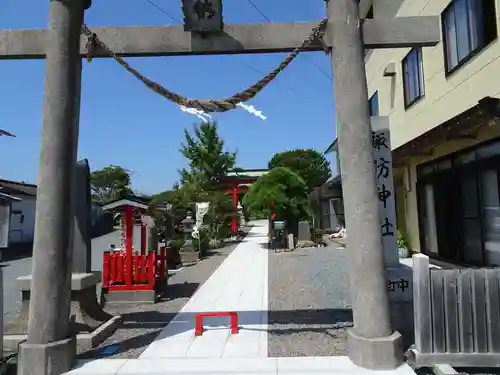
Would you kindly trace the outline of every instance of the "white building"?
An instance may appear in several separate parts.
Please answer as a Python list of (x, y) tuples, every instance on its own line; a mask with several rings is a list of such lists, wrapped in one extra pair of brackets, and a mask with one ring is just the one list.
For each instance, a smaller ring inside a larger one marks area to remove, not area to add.
[(20, 182), (5, 180), (0, 180), (0, 187), (2, 192), (18, 199), (11, 202), (8, 241), (9, 245), (31, 243), (34, 237), (35, 219), (36, 193), (36, 185), (28, 184)]

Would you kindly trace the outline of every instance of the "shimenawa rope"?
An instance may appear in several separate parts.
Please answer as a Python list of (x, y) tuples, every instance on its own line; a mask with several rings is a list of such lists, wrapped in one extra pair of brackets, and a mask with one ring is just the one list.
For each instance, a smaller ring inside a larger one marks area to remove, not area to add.
[(190, 99), (167, 89), (146, 77), (129, 65), (126, 61), (111, 50), (84, 24), (82, 26), (82, 33), (88, 38), (86, 43), (87, 55), (87, 61), (91, 62), (97, 46), (98, 46), (121, 65), (122, 67), (141, 81), (150, 89), (180, 106), (197, 109), (206, 113), (221, 112), (225, 112), (236, 108), (239, 103), (243, 103), (253, 98), (264, 88), (297, 57), (297, 55), (311, 45), (314, 41), (320, 41), (324, 47), (325, 53), (328, 53), (328, 47), (324, 44), (323, 39), (326, 30), (327, 20), (325, 19), (320, 22), (312, 31), (308, 38), (306, 39), (297, 47), (273, 70), (263, 78), (245, 90), (235, 94), (228, 98), (213, 100), (206, 100)]

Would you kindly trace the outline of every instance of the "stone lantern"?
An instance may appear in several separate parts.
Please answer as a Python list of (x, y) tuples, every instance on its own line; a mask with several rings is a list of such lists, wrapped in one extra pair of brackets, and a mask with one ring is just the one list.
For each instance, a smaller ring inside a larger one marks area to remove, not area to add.
[(240, 229), (244, 227), (246, 225), (245, 218), (243, 210), (243, 208), (240, 202), (239, 201), (237, 207), (239, 218), (239, 223)]
[(185, 236), (185, 240), (184, 244), (180, 250), (180, 255), (183, 267), (184, 266), (192, 265), (198, 263), (199, 257), (193, 244), (192, 235), (195, 222), (192, 216), (192, 212), (188, 211), (184, 220), (182, 220), (183, 229)]

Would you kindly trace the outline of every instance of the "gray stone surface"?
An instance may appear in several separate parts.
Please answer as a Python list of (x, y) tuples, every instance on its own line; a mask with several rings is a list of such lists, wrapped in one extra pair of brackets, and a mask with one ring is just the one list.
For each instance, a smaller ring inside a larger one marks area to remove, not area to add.
[[(93, 27), (92, 31), (105, 41), (110, 49), (121, 56), (170, 56), (204, 54), (231, 54), (254, 52), (266, 53), (291, 51), (306, 39), (318, 22), (290, 22), (286, 23), (240, 24), (224, 24), (224, 33), (212, 39), (204, 38), (184, 32), (184, 25), (174, 26)], [(421, 16), (419, 17), (399, 17), (395, 20), (366, 19), (361, 26), (365, 37), (365, 46), (369, 48), (378, 47), (413, 46), (417, 44), (432, 46), (440, 42), (441, 37), (439, 16)], [(47, 44), (47, 30), (0, 30), (0, 59), (13, 58), (43, 59)], [(323, 51), (325, 47), (320, 43), (313, 43), (310, 51)], [(109, 56), (98, 48), (94, 57), (107, 57)], [(86, 39), (82, 37), (81, 56), (87, 55), (84, 46)], [(326, 37), (325, 42), (330, 46), (331, 41)]]
[(302, 221), (298, 223), (298, 241), (310, 241), (311, 239), (310, 227), (309, 222), (305, 221)]
[(60, 340), (45, 344), (35, 344), (23, 343), (19, 346), (17, 375), (59, 375), (68, 371), (73, 367), (75, 361), (76, 347), (76, 340), (73, 338)]
[(298, 249), (293, 252), (269, 253), (269, 325), (268, 348), (269, 356), (312, 356), (347, 355), (346, 327), (351, 326), (352, 319), (348, 277), (346, 265), (346, 250), (338, 249), (336, 243), (323, 248)]
[[(100, 280), (101, 282), (100, 273), (73, 273), (71, 277), (71, 288), (74, 292), (80, 290), (95, 286)], [(27, 275), (18, 278), (17, 281), (19, 290), (24, 291), (31, 291), (32, 275)]]
[(75, 181), (73, 189), (74, 219), (73, 251), (72, 268), (72, 272), (81, 273), (87, 273), (91, 272), (91, 239), (90, 235), (91, 225), (91, 207), (90, 168), (87, 159), (83, 159), (77, 163), (74, 177)]
[(358, 366), (373, 370), (391, 370), (396, 368), (401, 365), (401, 360), (403, 357), (403, 340), (401, 335), (398, 331), (391, 334), (392, 335), (377, 338), (367, 337), (358, 334), (356, 329), (351, 329), (348, 333), (348, 350), (351, 361)]

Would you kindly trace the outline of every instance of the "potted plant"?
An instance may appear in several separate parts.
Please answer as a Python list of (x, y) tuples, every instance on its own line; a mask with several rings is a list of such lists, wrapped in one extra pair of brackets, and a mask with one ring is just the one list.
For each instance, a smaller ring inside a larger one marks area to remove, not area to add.
[(410, 252), (407, 240), (405, 235), (399, 230), (397, 232), (397, 246), (399, 257), (400, 258), (407, 258), (410, 256)]

